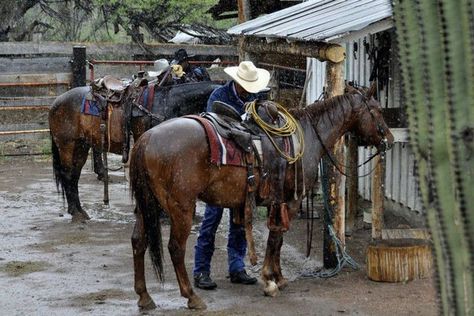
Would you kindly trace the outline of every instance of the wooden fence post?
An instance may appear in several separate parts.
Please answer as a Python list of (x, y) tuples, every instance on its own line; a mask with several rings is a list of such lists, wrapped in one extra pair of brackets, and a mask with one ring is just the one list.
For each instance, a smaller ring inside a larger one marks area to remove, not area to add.
[(347, 165), (346, 172), (349, 176), (346, 181), (347, 189), (346, 222), (346, 235), (349, 236), (352, 234), (354, 227), (357, 214), (358, 206), (358, 171), (357, 167), (358, 163), (358, 147), (357, 142), (354, 136), (350, 135), (347, 140), (347, 144), (346, 165)]
[[(323, 159), (323, 163), (327, 165), (324, 168), (327, 172), (326, 176), (329, 182), (329, 196), (324, 196), (328, 201), (327, 205), (329, 209), (325, 209), (324, 216), (324, 222), (332, 224), (336, 235), (343, 245), (345, 245), (345, 201), (344, 197), (345, 187), (345, 177), (338, 172), (328, 159)], [(327, 88), (326, 90), (328, 98), (343, 94), (344, 93), (343, 62), (335, 63), (331, 62), (327, 62), (326, 69)], [(324, 268), (335, 268), (338, 262), (336, 255), (336, 245), (328, 229), (327, 225), (324, 225), (323, 254)], [(334, 147), (332, 155), (335, 160), (340, 163), (344, 161), (344, 142), (342, 137)]]
[(383, 219), (384, 197), (384, 183), (385, 169), (384, 160), (382, 154), (374, 158), (373, 162), (375, 166), (374, 173), (372, 179), (372, 239), (382, 239)]
[(73, 46), (73, 57), (71, 62), (72, 66), (72, 78), (73, 76), (72, 84), (72, 88), (86, 85), (86, 46)]

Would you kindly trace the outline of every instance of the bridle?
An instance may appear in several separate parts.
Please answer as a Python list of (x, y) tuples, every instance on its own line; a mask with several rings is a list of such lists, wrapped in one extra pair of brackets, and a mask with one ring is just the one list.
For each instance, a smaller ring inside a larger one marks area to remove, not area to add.
[[(367, 97), (358, 91), (357, 92), (361, 95), (363, 104), (365, 105), (372, 119), (372, 121), (376, 122), (376, 127), (377, 131), (382, 138), (381, 142), (377, 148), (377, 152), (372, 155), (365, 161), (357, 166), (358, 169), (368, 163), (377, 156), (380, 155), (383, 157), (385, 153), (389, 148), (388, 140), (385, 136), (385, 131), (383, 127), (380, 123), (375, 117), (372, 111), (369, 106)], [(322, 140), (319, 134), (315, 128), (315, 132), (326, 154), (331, 162), (338, 171), (343, 175), (347, 177), (353, 177), (345, 173), (341, 168), (346, 166), (337, 162), (331, 153)], [(365, 177), (371, 174), (375, 170), (375, 166), (369, 172), (363, 175), (356, 177)], [(379, 147), (382, 148), (380, 151)]]

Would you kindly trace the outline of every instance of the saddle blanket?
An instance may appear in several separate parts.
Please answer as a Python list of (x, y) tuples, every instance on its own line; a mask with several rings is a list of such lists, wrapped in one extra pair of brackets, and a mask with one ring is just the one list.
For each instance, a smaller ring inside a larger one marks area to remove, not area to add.
[[(196, 120), (204, 127), (207, 136), (210, 149), (210, 162), (218, 166), (222, 165), (247, 166), (245, 159), (245, 155), (242, 149), (232, 140), (219, 135), (214, 126), (210, 122), (210, 121), (198, 115), (188, 115), (184, 117)], [(264, 158), (260, 139), (253, 139), (253, 144), (257, 151), (260, 157), (260, 161), (263, 162)], [(289, 154), (296, 149), (291, 147), (290, 138), (286, 137), (283, 139), (284, 145), (283, 152)], [(295, 143), (296, 137), (293, 141), (293, 146)]]
[(218, 166), (223, 165), (246, 166), (243, 152), (233, 140), (225, 138), (218, 134), (216, 130), (212, 124), (206, 119), (200, 116), (196, 115), (188, 115), (184, 117), (196, 120), (202, 125), (205, 130), (207, 137), (210, 149), (210, 162)]
[(89, 115), (98, 116), (100, 115), (100, 111), (97, 100), (88, 98), (87, 95), (83, 97), (81, 108), (81, 113), (83, 113)]
[(149, 84), (149, 85), (145, 87), (141, 93), (138, 101), (140, 105), (141, 105), (149, 111), (153, 110), (152, 109), (155, 91), (155, 84)]

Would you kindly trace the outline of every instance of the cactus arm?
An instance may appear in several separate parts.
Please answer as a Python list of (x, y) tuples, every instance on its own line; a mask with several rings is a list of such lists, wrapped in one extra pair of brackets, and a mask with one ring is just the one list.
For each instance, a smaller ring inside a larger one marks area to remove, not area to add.
[(473, 272), (471, 268), (473, 264), (474, 204), (473, 198), (474, 178), (472, 171), (474, 157), (470, 157), (472, 147), (473, 101), (474, 86), (473, 73), (473, 10), (471, 2), (442, 0), (438, 1), (413, 1), (399, 0), (394, 3), (395, 23), (397, 30), (404, 94), (407, 101), (407, 109), (409, 117), (410, 137), (417, 163), (420, 189), (433, 239), (438, 276), (438, 288), (442, 305), (442, 314), (474, 314)]

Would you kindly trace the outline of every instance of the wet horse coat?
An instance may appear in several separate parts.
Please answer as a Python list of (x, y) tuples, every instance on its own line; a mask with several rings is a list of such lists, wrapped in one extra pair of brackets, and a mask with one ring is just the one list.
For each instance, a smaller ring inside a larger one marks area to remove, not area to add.
[[(191, 230), (193, 213), (198, 199), (210, 204), (237, 209), (244, 207), (247, 183), (247, 168), (232, 166), (217, 166), (210, 163), (208, 142), (203, 127), (193, 119), (177, 118), (168, 121), (144, 133), (135, 145), (131, 155), (130, 168), (131, 185), (136, 202), (136, 222), (132, 240), (135, 275), (135, 290), (140, 297), (138, 303), (139, 307), (145, 309), (155, 308), (155, 304), (147, 292), (144, 275), (144, 254), (148, 246), (153, 264), (159, 277), (163, 275), (161, 236), (159, 214), (163, 211), (170, 215), (171, 229), (168, 247), (175, 270), (180, 289), (181, 295), (188, 298), (188, 308), (206, 308), (205, 304), (192, 289), (185, 267), (184, 260), (187, 240)], [(295, 168), (287, 167), (284, 182), (284, 202), (288, 204), (290, 220), (295, 215), (304, 196), (303, 192), (309, 192), (316, 182), (318, 171), (318, 162), (324, 152), (319, 137), (329, 149), (345, 132), (352, 131), (370, 145), (384, 146), (394, 140), (383, 119), (379, 105), (374, 99), (368, 100), (360, 94), (348, 94), (310, 105), (304, 109), (298, 109), (290, 111), (304, 130), (305, 153), (298, 163), (305, 176), (297, 178), (295, 187)], [(280, 251), (283, 240), (283, 232), (278, 230), (270, 230), (262, 272), (266, 293), (271, 295), (274, 288), (282, 289), (288, 283), (281, 273), (280, 260)], [(261, 181), (256, 173), (256, 184)]]
[[(56, 182), (61, 188), (66, 197), (68, 205), (68, 211), (72, 216), (74, 221), (80, 221), (90, 218), (82, 208), (79, 198), (78, 183), (82, 168), (87, 159), (89, 149), (93, 147), (95, 153), (102, 151), (102, 134), (100, 130), (101, 117), (81, 114), (81, 108), (84, 97), (90, 92), (90, 87), (76, 87), (57, 97), (49, 112), (49, 123), (52, 142), (53, 166)], [(152, 112), (158, 115), (163, 119), (168, 119), (187, 114), (198, 113), (204, 110), (210, 93), (220, 85), (212, 82), (197, 82), (156, 88), (153, 103)], [(162, 121), (153, 119), (148, 115), (133, 117), (131, 121), (131, 130), (135, 140), (149, 128)], [(106, 139), (111, 141), (104, 145), (111, 153), (122, 154), (123, 132), (106, 134)], [(123, 114), (123, 109), (119, 107), (114, 110), (111, 115), (111, 121), (121, 125)], [(102, 167), (100, 165), (96, 165), (94, 169)], [(93, 163), (97, 163), (97, 158)]]

